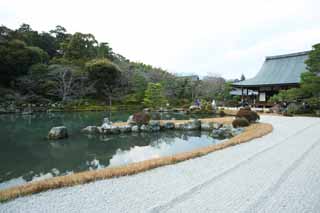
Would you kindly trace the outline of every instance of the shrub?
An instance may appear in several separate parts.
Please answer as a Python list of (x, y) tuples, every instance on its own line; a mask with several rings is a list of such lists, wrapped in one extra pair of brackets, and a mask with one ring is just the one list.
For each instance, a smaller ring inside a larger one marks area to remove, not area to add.
[(150, 120), (150, 115), (146, 113), (142, 112), (138, 112), (134, 114), (133, 117), (133, 121), (138, 125), (148, 124)]
[(220, 117), (224, 117), (226, 115), (224, 111), (222, 110), (221, 109), (218, 113)]
[(235, 118), (237, 119), (233, 120), (232, 124), (234, 128), (241, 127), (245, 127), (250, 125), (249, 121), (245, 118)]
[(260, 119), (260, 116), (255, 112), (250, 110), (250, 107), (249, 109), (247, 108), (243, 108), (239, 110), (236, 115), (236, 118), (245, 118), (250, 122), (255, 122)]

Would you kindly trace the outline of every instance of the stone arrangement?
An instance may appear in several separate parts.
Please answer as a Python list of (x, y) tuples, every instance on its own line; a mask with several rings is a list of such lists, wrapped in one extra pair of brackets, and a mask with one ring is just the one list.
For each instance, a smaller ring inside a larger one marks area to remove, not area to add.
[(196, 130), (211, 131), (210, 135), (214, 138), (219, 139), (223, 139), (232, 137), (239, 134), (244, 131), (244, 128), (233, 128), (233, 126), (228, 124), (224, 124), (213, 122), (203, 122), (197, 119), (191, 119), (187, 121), (179, 121), (175, 120), (171, 121), (167, 120), (150, 120), (147, 124), (137, 125), (133, 120), (133, 116), (130, 116), (127, 122), (123, 122), (115, 123), (110, 122), (108, 118), (104, 118), (102, 126), (89, 126), (81, 130), (86, 134), (102, 134), (106, 135), (111, 134), (117, 134), (135, 132), (157, 132), (167, 130), (178, 130), (189, 131)]

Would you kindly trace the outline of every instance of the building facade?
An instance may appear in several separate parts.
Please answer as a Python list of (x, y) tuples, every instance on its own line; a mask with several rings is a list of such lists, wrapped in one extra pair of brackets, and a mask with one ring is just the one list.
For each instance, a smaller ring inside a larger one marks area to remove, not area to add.
[[(283, 55), (271, 56), (266, 57), (264, 63), (259, 72), (254, 78), (242, 81), (233, 84), (233, 88), (242, 90), (241, 91), (242, 100), (247, 102), (252, 105), (261, 106), (267, 106), (269, 98), (276, 94), (281, 90), (284, 90), (296, 87), (299, 87), (300, 81), (300, 77), (302, 73), (307, 71), (305, 61), (308, 57), (309, 50), (304, 52), (301, 52)], [(256, 95), (252, 95), (246, 94), (250, 90), (256, 92)]]

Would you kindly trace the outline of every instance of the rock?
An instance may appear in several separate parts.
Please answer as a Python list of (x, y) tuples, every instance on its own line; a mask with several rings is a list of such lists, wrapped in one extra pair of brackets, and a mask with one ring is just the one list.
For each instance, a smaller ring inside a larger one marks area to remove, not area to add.
[(100, 134), (104, 133), (103, 132), (103, 131), (102, 127), (99, 127), (98, 125), (97, 129)]
[(151, 129), (149, 125), (147, 125), (143, 124), (140, 128), (141, 131), (143, 132), (147, 132), (151, 131)]
[(150, 120), (149, 123), (149, 125), (148, 125), (151, 131), (159, 131), (160, 129), (160, 121), (156, 120)]
[(103, 124), (107, 124), (111, 125), (113, 123), (111, 122), (110, 122), (109, 118), (105, 117), (103, 120)]
[(113, 126), (109, 123), (103, 123), (101, 127), (103, 130), (111, 129), (112, 127)]
[(189, 107), (189, 110), (193, 111), (194, 110), (200, 110), (201, 108), (199, 106), (193, 105)]
[(126, 125), (124, 126), (120, 126), (119, 129), (121, 133), (126, 133), (131, 132), (131, 126), (130, 125)]
[(127, 121), (128, 124), (131, 125), (135, 125), (136, 123), (133, 119), (133, 115), (130, 115)]
[(120, 128), (116, 126), (110, 125), (112, 124), (105, 123), (100, 127), (102, 128), (102, 132), (105, 134), (119, 134), (120, 132)]
[(215, 129), (214, 128), (214, 124), (216, 123), (212, 122), (201, 122), (201, 130), (207, 131)]
[(54, 140), (59, 139), (63, 139), (68, 137), (68, 132), (66, 127), (64, 126), (57, 126), (59, 127), (55, 127), (51, 128), (51, 129), (48, 134), (48, 139)]
[(229, 138), (233, 136), (232, 134), (232, 130), (228, 128), (222, 127), (218, 129), (214, 129), (211, 134), (211, 138), (212, 137), (216, 139), (224, 139)]
[(134, 132), (139, 132), (139, 126), (135, 125), (131, 127), (131, 131)]
[(160, 127), (164, 129), (174, 129), (175, 125), (174, 126), (174, 122), (168, 121), (166, 121), (160, 124), (162, 125)]
[(96, 134), (101, 132), (99, 131), (98, 127), (94, 126), (89, 126), (87, 127), (86, 127), (80, 131), (84, 132), (82, 133), (92, 134)]
[(181, 130), (199, 130), (201, 127), (201, 121), (196, 119), (192, 119), (187, 122), (183, 123), (179, 123), (175, 125), (175, 128)]

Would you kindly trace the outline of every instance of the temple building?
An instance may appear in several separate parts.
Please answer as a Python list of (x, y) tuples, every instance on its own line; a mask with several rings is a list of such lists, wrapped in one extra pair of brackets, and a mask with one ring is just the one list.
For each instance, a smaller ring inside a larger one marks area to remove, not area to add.
[[(233, 82), (233, 87), (241, 91), (242, 100), (246, 100), (249, 104), (257, 106), (268, 106), (267, 100), (275, 94), (277, 94), (280, 90), (291, 89), (289, 88), (299, 87), (300, 79), (301, 74), (307, 71), (305, 61), (308, 57), (309, 50), (304, 52), (301, 52), (283, 55), (271, 56), (266, 57), (264, 63), (259, 72), (254, 78), (234, 83)], [(248, 91), (255, 91), (250, 94)]]

